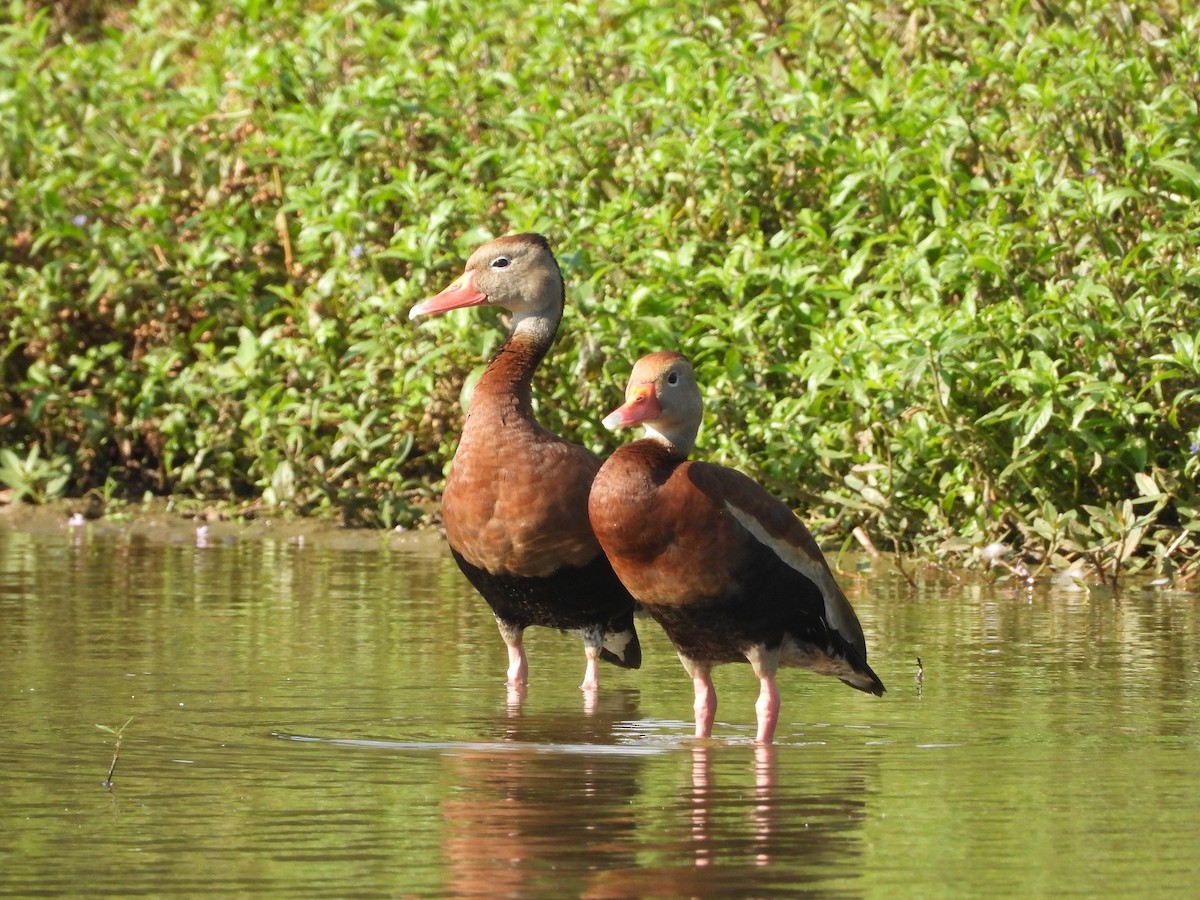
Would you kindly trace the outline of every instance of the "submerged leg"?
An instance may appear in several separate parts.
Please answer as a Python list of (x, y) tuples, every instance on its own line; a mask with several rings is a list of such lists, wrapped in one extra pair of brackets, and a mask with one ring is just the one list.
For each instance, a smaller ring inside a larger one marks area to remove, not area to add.
[(507, 644), (509, 663), (507, 674), (507, 682), (512, 685), (523, 686), (527, 684), (528, 678), (528, 665), (522, 642), (519, 638), (516, 642)]
[(695, 716), (695, 737), (710, 737), (717, 707), (717, 698), (710, 671), (706, 669), (702, 674), (692, 678), (695, 692), (694, 710)]
[(780, 707), (780, 697), (775, 676), (779, 663), (779, 650), (769, 651), (762, 647), (755, 647), (746, 654), (760, 682), (760, 691), (756, 706), (757, 722), (758, 726), (755, 742), (761, 745), (767, 745), (772, 743), (778, 719)]
[(695, 737), (710, 737), (717, 707), (717, 697), (711, 677), (711, 665), (687, 658), (680, 653), (679, 657), (685, 669), (692, 678), (695, 695), (694, 705), (695, 727)]
[(760, 692), (756, 707), (758, 723), (758, 729), (755, 742), (761, 745), (771, 744), (777, 723), (780, 706), (780, 697), (774, 675), (765, 675), (760, 678)]
[(595, 692), (598, 688), (598, 665), (599, 655), (598, 650), (595, 654), (588, 648), (586, 660), (585, 676), (580, 689), (586, 692)]
[(598, 661), (600, 657), (604, 639), (603, 628), (597, 627), (583, 630), (583, 639), (586, 658), (585, 676), (580, 687), (583, 692), (592, 693), (597, 692), (599, 685)]
[(507, 684), (515, 686), (526, 686), (528, 678), (528, 665), (523, 645), (523, 628), (497, 620), (498, 627), (507, 649), (509, 663), (507, 673)]

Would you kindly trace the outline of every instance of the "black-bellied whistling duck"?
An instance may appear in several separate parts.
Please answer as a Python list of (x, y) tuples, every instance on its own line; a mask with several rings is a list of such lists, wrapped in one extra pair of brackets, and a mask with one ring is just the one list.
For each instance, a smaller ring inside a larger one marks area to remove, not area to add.
[(801, 666), (837, 678), (864, 692), (882, 696), (885, 687), (867, 664), (865, 642), (859, 622), (810, 533), (788, 507), (742, 473), (714, 464), (688, 461), (702, 416), (701, 395), (688, 359), (675, 352), (657, 352), (638, 361), (631, 375), (624, 404), (603, 420), (607, 428), (645, 425), (646, 437), (621, 447), (605, 462), (593, 483), (588, 509), (593, 528), (620, 579), (667, 633), (694, 684), (696, 736), (710, 737), (717, 704), (710, 671), (715, 664), (749, 661), (760, 681), (756, 742), (766, 745), (773, 740), (780, 703), (775, 673), (780, 666)]
[(512, 312), (511, 332), (477, 383), (443, 494), (443, 517), (450, 549), (463, 573), (490, 605), (509, 653), (508, 682), (520, 688), (527, 682), (528, 666), (522, 638), (525, 627), (539, 625), (582, 633), (587, 661), (582, 689), (593, 692), (598, 686), (598, 658), (626, 668), (639, 668), (642, 656), (633, 621), (634, 600), (615, 575), (590, 528), (587, 512), (588, 489), (601, 463), (594, 454), (549, 432), (534, 419), (531, 402), (531, 377), (556, 336), (564, 305), (564, 282), (547, 240), (536, 233), (502, 237), (478, 248), (468, 259), (464, 273), (443, 291), (412, 308), (412, 317), (477, 305), (501, 306)]

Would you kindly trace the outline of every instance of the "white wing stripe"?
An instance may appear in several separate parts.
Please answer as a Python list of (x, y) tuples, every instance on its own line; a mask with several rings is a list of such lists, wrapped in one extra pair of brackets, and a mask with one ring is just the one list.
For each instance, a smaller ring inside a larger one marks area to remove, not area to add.
[(854, 643), (856, 629), (848, 626), (844, 612), (848, 604), (826, 566), (817, 563), (789, 543), (774, 538), (768, 534), (756, 518), (726, 500), (724, 504), (729, 513), (759, 542), (773, 551), (781, 560), (813, 582), (821, 592), (824, 599), (826, 619), (829, 626)]

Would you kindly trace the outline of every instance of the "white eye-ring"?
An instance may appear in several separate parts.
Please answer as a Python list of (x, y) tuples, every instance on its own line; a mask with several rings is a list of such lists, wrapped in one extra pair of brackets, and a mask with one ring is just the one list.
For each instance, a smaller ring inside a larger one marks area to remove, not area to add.
[(511, 261), (507, 256), (497, 256), (490, 264), (492, 268), (503, 268), (509, 266)]

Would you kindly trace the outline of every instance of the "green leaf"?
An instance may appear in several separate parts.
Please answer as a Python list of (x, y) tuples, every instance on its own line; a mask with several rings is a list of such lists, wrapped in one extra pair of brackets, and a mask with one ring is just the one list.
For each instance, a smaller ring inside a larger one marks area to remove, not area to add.
[(1200, 169), (1185, 160), (1174, 158), (1165, 158), (1152, 161), (1152, 165), (1170, 174), (1176, 182), (1180, 182), (1194, 191), (1200, 193)]
[(1148, 497), (1152, 498), (1161, 496), (1163, 492), (1152, 474), (1138, 472), (1134, 474), (1135, 482), (1139, 492), (1142, 497)]
[(1046, 427), (1053, 415), (1054, 403), (1052, 397), (1047, 396), (1040, 401), (1033, 416), (1027, 422), (1024, 433), (1017, 444), (1017, 449), (1022, 449), (1030, 444), (1039, 433)]

